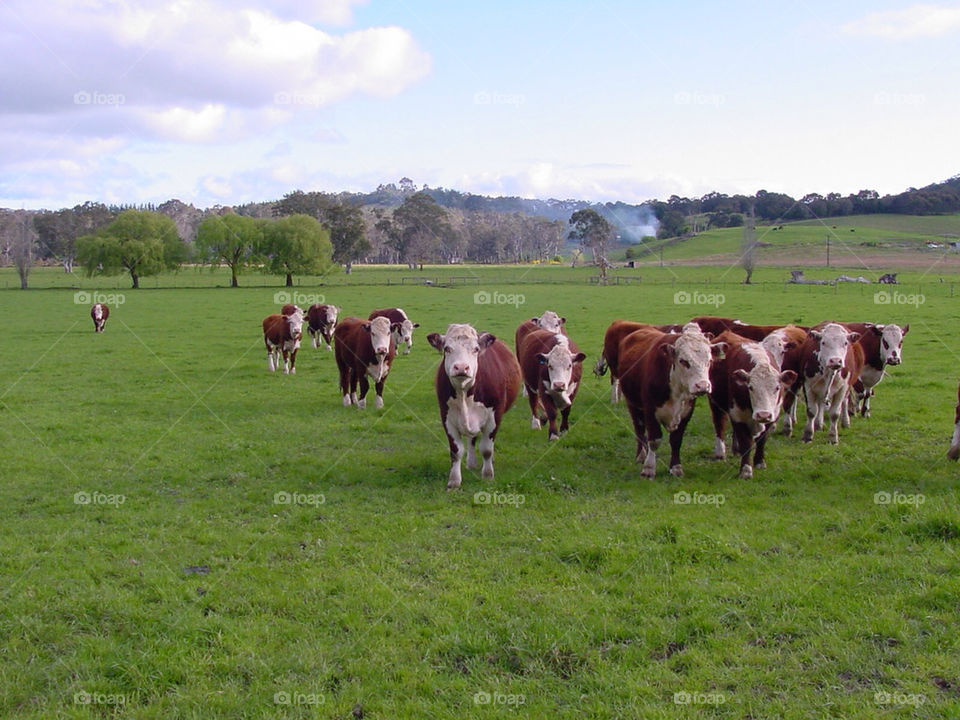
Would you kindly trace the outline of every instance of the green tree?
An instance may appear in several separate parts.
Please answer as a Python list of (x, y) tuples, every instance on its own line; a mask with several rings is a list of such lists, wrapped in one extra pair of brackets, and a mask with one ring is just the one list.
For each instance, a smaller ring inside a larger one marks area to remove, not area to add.
[(352, 270), (352, 263), (365, 255), (372, 248), (366, 234), (366, 229), (362, 209), (357, 205), (337, 203), (325, 209), (322, 214), (321, 221), (329, 231), (333, 250), (333, 261), (344, 265), (348, 275)]
[(591, 208), (575, 211), (571, 216), (569, 222), (571, 229), (569, 234), (570, 238), (578, 242), (583, 249), (591, 248), (594, 264), (599, 268), (601, 284), (606, 284), (609, 265), (607, 258), (607, 244), (613, 235), (613, 231), (608, 221), (595, 210)]
[(429, 194), (421, 191), (408, 196), (392, 215), (393, 233), (391, 238), (400, 258), (413, 267), (438, 253), (445, 239), (454, 233), (445, 210)]
[(254, 218), (233, 214), (228, 214), (223, 216), (210, 216), (201, 223), (197, 231), (196, 246), (199, 257), (203, 262), (211, 264), (211, 269), (221, 264), (228, 266), (231, 271), (231, 287), (238, 287), (238, 275), (252, 263), (257, 261), (257, 250), (261, 247), (263, 239), (263, 225)]
[(315, 219), (307, 215), (297, 214), (270, 221), (265, 221), (263, 241), (261, 246), (262, 254), (265, 258), (264, 271), (273, 274), (286, 275), (286, 286), (293, 287), (293, 275), (324, 275), (332, 269), (332, 247), (327, 230)]
[(83, 265), (88, 276), (99, 275), (109, 276), (129, 272), (134, 290), (139, 287), (139, 279), (143, 277), (178, 268), (187, 257), (186, 248), (178, 236), (176, 226), (170, 218), (151, 210), (124, 210), (108, 225), (95, 234), (81, 237), (76, 242), (77, 261)]

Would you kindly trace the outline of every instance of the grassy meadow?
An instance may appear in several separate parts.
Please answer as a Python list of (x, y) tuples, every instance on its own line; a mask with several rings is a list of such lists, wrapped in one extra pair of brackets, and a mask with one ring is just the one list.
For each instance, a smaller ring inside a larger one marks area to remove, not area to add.
[[(400, 284), (413, 270), (356, 268), (354, 275), (304, 280), (292, 291), (258, 275), (240, 279), (256, 287), (216, 288), (227, 276), (192, 269), (132, 292), (123, 277), (105, 282), (43, 269), (31, 274), (32, 291), (0, 290), (0, 478), (0, 568), (0, 717), (39, 718), (799, 718), (960, 717), (960, 544), (959, 467), (946, 459), (958, 378), (960, 300), (951, 286), (915, 272), (885, 297), (878, 286), (787, 286), (781, 269), (760, 269), (758, 286), (738, 285), (743, 271), (712, 267), (639, 269), (643, 283), (600, 288), (586, 283), (589, 268), (428, 268), (423, 275), (474, 277), (451, 286)], [(903, 361), (878, 388), (871, 417), (840, 431), (840, 445), (775, 436), (768, 444), (768, 468), (739, 481), (737, 461), (714, 462), (709, 409), (700, 401), (683, 446), (684, 479), (669, 477), (663, 455), (655, 481), (640, 479), (627, 409), (609, 404), (609, 379), (591, 376), (605, 329), (614, 318), (676, 323), (700, 314), (721, 314), (761, 323), (838, 319), (909, 323)], [(449, 457), (432, 386), (439, 357), (424, 338), (464, 321), (511, 341), (517, 324), (550, 308), (567, 317), (567, 329), (588, 356), (569, 434), (553, 444), (531, 427), (524, 397), (505, 417), (497, 439), (493, 482), (465, 468), (462, 491), (445, 491)], [(356, 316), (398, 304), (419, 324), (412, 355), (398, 357), (386, 385), (384, 410), (342, 408), (333, 354), (303, 345), (294, 376), (268, 373), (259, 322), (278, 307), (276, 292), (295, 292), (301, 305), (321, 298)], [(116, 295), (105, 334), (93, 334), (88, 301), (93, 291)]]

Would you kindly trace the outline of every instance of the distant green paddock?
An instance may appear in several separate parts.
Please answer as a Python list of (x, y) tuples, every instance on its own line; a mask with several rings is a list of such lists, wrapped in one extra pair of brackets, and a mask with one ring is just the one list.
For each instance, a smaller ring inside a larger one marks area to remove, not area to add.
[[(0, 290), (0, 502), (5, 511), (0, 528), (0, 718), (407, 718), (800, 718), (955, 717), (960, 715), (960, 605), (958, 467), (944, 458), (952, 428), (960, 352), (960, 299), (944, 284), (910, 273), (902, 286), (785, 286), (781, 270), (762, 269), (752, 287), (721, 267), (637, 269), (641, 283), (599, 288), (586, 281), (593, 269), (545, 268), (425, 268), (425, 276), (476, 275), (469, 284), (426, 286), (393, 282), (418, 270), (369, 268), (294, 288), (362, 316), (375, 307), (400, 305), (420, 324), (412, 354), (396, 359), (381, 411), (342, 408), (332, 353), (302, 347), (295, 376), (268, 373), (259, 322), (277, 308), (280, 279), (244, 275), (241, 289), (213, 288), (225, 274), (185, 271), (157, 282), (192, 278), (201, 288), (133, 290), (74, 275), (65, 289)], [(768, 466), (748, 481), (737, 480), (737, 462), (715, 462), (709, 412), (701, 401), (683, 443), (685, 478), (640, 479), (627, 410), (609, 404), (609, 382), (590, 375), (607, 325), (616, 317), (675, 323), (699, 314), (722, 314), (762, 323), (840, 319), (909, 322), (903, 363), (879, 386), (871, 417), (840, 431), (840, 446), (775, 437), (768, 444)], [(465, 469), (463, 491), (447, 492), (448, 451), (432, 386), (439, 356), (424, 339), (452, 322), (470, 322), (511, 342), (517, 324), (549, 308), (558, 311), (588, 358), (569, 433), (551, 445), (544, 431), (532, 431), (524, 398), (506, 415), (497, 439), (493, 482)], [(116, 295), (105, 334), (94, 335), (87, 302), (93, 292)], [(46, 268), (30, 275), (37, 287), (58, 283), (64, 274)]]

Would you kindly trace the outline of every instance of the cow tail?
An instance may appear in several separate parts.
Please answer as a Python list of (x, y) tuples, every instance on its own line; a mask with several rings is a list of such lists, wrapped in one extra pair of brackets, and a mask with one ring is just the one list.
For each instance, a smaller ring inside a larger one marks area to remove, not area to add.
[(607, 363), (605, 356), (601, 350), (599, 358), (593, 369), (594, 375), (599, 378), (606, 374), (608, 368)]

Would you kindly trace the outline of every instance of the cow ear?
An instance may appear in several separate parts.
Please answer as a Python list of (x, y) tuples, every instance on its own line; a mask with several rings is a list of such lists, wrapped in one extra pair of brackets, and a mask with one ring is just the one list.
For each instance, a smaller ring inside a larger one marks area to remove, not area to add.
[(560, 323), (564, 325), (567, 319), (565, 317), (561, 317), (560, 319)]
[(850, 344), (857, 342), (861, 338), (861, 334), (857, 332), (850, 332), (847, 337)]
[(363, 322), (362, 326), (368, 333), (372, 331), (372, 327), (370, 322)]
[[(701, 332), (708, 341), (713, 339), (715, 336), (713, 332)], [(681, 332), (682, 334), (682, 329)]]
[(819, 342), (822, 338), (822, 332), (821, 332), (817, 330), (810, 330), (809, 335)]
[(413, 326), (415, 329), (420, 327), (420, 324), (418, 323), (414, 323)]
[(715, 360), (721, 360), (725, 358), (725, 352), (728, 347), (728, 342), (719, 342), (711, 344), (711, 352)]
[(539, 318), (537, 317), (532, 317), (534, 318), (530, 318), (530, 322), (532, 322), (535, 324), (539, 324), (538, 322)]
[(492, 334), (487, 332), (484, 332), (479, 336), (478, 341), (481, 350), (485, 349), (492, 345), (497, 338)]
[(578, 352), (577, 355), (574, 356), (572, 360), (575, 363), (581, 363), (586, 359), (586, 355), (582, 352)]
[(743, 385), (748, 384), (749, 380), (749, 373), (745, 370), (741, 368), (734, 371), (731, 376), (736, 384)]
[(798, 376), (796, 372), (792, 370), (785, 370), (780, 375), (780, 380), (784, 385), (789, 386), (796, 382)]
[(542, 353), (537, 353), (536, 358), (539, 365), (545, 365), (549, 363), (548, 359), (546, 355)]
[(902, 336), (904, 336), (908, 333), (909, 329), (909, 324), (906, 325), (902, 327)]
[(427, 340), (430, 345), (439, 351), (442, 351), (444, 342), (444, 336), (438, 333), (431, 333), (427, 336)]
[(670, 343), (663, 343), (660, 347), (660, 352), (664, 355), (672, 360), (676, 355), (676, 349), (674, 345)]
[(786, 351), (798, 347), (798, 342), (791, 340), (784, 342), (783, 347), (784, 351)]
[(882, 335), (883, 330), (886, 326), (882, 324), (871, 324), (866, 327), (874, 334), (879, 336)]

